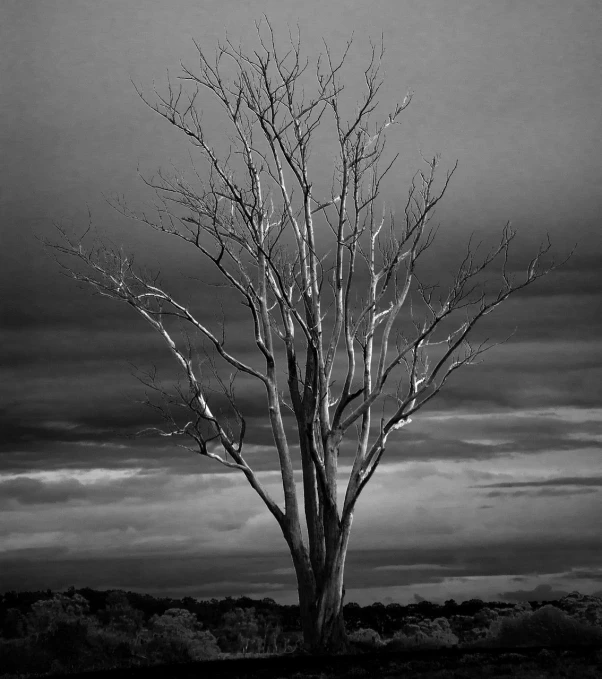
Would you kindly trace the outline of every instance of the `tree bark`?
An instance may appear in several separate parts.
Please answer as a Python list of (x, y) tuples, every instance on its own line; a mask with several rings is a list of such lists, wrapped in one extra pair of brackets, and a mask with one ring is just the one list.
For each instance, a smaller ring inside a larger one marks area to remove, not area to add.
[(345, 652), (348, 647), (343, 614), (343, 603), (344, 599), (343, 578), (348, 539), (344, 539), (340, 532), (334, 556), (319, 574), (315, 575), (308, 559), (293, 557), (297, 577), (301, 622), (306, 650), (315, 654), (333, 654)]
[(330, 654), (344, 652), (347, 648), (347, 641), (343, 613), (343, 599), (342, 584), (334, 578), (328, 578), (323, 584), (317, 601), (300, 582), (298, 590), (300, 606), (301, 622), (305, 646), (309, 652), (317, 654)]

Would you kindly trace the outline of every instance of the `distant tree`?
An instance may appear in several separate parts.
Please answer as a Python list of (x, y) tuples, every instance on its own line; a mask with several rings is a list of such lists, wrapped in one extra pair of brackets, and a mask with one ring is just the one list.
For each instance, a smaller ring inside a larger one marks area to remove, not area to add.
[(63, 624), (80, 625), (84, 626), (88, 624), (89, 602), (78, 593), (68, 597), (64, 594), (57, 593), (50, 599), (43, 599), (32, 604), (28, 620), (30, 628), (36, 634), (52, 632), (59, 626)]
[(176, 608), (171, 608), (161, 615), (156, 615), (151, 619), (151, 623), (156, 630), (163, 633), (170, 633), (174, 630), (178, 632), (182, 630), (186, 630), (191, 632), (195, 632), (202, 629), (202, 625), (194, 614), (184, 609)]
[[(180, 86), (169, 83), (167, 91), (146, 104), (187, 137), (208, 171), (189, 181), (179, 174), (144, 181), (157, 192), (157, 219), (133, 212), (120, 200), (114, 207), (160, 233), (192, 247), (218, 274), (249, 312), (249, 347), (255, 347), (259, 361), (246, 359), (227, 338), (227, 316), (219, 329), (169, 292), (159, 279), (135, 265), (132, 257), (99, 241), (89, 247), (59, 226), (64, 241), (50, 244), (69, 275), (92, 286), (99, 293), (129, 305), (162, 337), (186, 378), (173, 392), (159, 385), (152, 372), (142, 380), (164, 400), (150, 403), (166, 423), (159, 435), (190, 440), (189, 450), (242, 472), (276, 520), (289, 548), (297, 579), (301, 619), (306, 646), (315, 651), (344, 649), (343, 576), (353, 516), (359, 497), (377, 469), (392, 436), (410, 423), (412, 416), (438, 394), (453, 373), (476, 362), (493, 344), (470, 341), (478, 322), (513, 295), (556, 267), (542, 264), (549, 242), (533, 255), (520, 278), (511, 273), (508, 257), (515, 232), (506, 224), (496, 245), (480, 256), (470, 242), (447, 286), (426, 281), (420, 269), (436, 234), (430, 222), (456, 168), (450, 170), (437, 190), (435, 177), (440, 158), (425, 159), (426, 168), (415, 175), (399, 217), (380, 203), (385, 181), (398, 157), (385, 155), (385, 137), (399, 122), (411, 99), (409, 94), (386, 115), (374, 118), (382, 79), (383, 44), (373, 45), (366, 68), (360, 73), (364, 88), (354, 108), (347, 114), (341, 74), (352, 42), (348, 42), (337, 59), (329, 46), (313, 61), (313, 80), (297, 36), (281, 51), (268, 20), (257, 27), (258, 48), (245, 50), (226, 39), (212, 59), (198, 44), (199, 70), (184, 69)], [(245, 452), (247, 421), (235, 394), (235, 377), (240, 374), (262, 386), (284, 489), (283, 507), (269, 495)], [(225, 155), (212, 144), (198, 104), (207, 96), (217, 102), (231, 131)], [(329, 135), (336, 149), (330, 169), (330, 189), (316, 179), (325, 168), (309, 162), (321, 132)], [(349, 480), (341, 506), (337, 496), (339, 453), (355, 448)], [(302, 530), (292, 457), (299, 449), (307, 539)], [(498, 262), (501, 276), (493, 289), (482, 275)], [(195, 337), (207, 348), (204, 362), (196, 358)], [(293, 415), (294, 429), (287, 425), (287, 413)], [(192, 335), (178, 336), (184, 325)]]
[(225, 613), (222, 617), (221, 625), (222, 635), (222, 644), (227, 645), (224, 650), (228, 650), (245, 653), (249, 651), (258, 651), (261, 641), (259, 626), (259, 622), (255, 613), (255, 608), (243, 608), (237, 607), (232, 610)]
[[(270, 605), (270, 609), (265, 609), (257, 613), (258, 635), (261, 641), (260, 647), (260, 651), (266, 653), (271, 652), (275, 653), (278, 652), (278, 646), (282, 631), (282, 626), (280, 617), (274, 608), (271, 606), (276, 604), (272, 599), (266, 600)], [(265, 598), (262, 603), (266, 602)]]
[(46, 650), (56, 663), (53, 671), (76, 670), (81, 669), (89, 660), (91, 650), (89, 642), (89, 631), (96, 621), (89, 613), (89, 602), (81, 595), (71, 592), (71, 597), (65, 594), (55, 593), (51, 599), (43, 599), (32, 604), (31, 611), (28, 615), (29, 643), (35, 647)]
[(122, 592), (115, 591), (108, 595), (106, 600), (105, 609), (98, 614), (100, 621), (107, 627), (123, 634), (137, 638), (140, 634), (142, 630), (144, 621), (144, 614), (139, 610), (132, 607), (127, 596)]
[(166, 663), (204, 660), (216, 657), (220, 651), (213, 633), (202, 629), (202, 625), (194, 614), (184, 609), (173, 608), (160, 615), (156, 615), (151, 618), (149, 625), (151, 632), (146, 648), (148, 659), (153, 661)]

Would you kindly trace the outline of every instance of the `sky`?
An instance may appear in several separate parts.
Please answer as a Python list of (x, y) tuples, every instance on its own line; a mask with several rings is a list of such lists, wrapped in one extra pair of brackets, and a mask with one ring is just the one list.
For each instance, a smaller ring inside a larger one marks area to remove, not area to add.
[[(602, 595), (601, 487), (602, 397), (601, 272), (602, 148), (602, 17), (598, 0), (455, 0), (216, 1), (212, 0), (4, 0), (0, 9), (0, 189), (1, 287), (0, 314), (0, 591), (75, 587), (116, 588), (167, 596), (219, 597), (244, 595), (294, 604), (297, 595), (291, 561), (276, 523), (242, 476), (153, 436), (133, 437), (138, 430), (158, 424), (154, 413), (139, 403), (143, 392), (131, 364), (173, 379), (176, 366), (158, 337), (127, 309), (66, 279), (37, 239), (52, 236), (55, 221), (80, 234), (88, 225), (88, 210), (98, 233), (134, 251), (192, 304), (202, 318), (213, 319), (215, 292), (192, 280), (200, 265), (191, 253), (118, 216), (104, 199), (120, 194), (136, 207), (153, 202), (138, 175), (190, 164), (188, 143), (141, 102), (131, 81), (150, 94), (184, 63), (195, 67), (194, 39), (210, 53), (226, 32), (235, 41), (249, 41), (254, 21), (266, 13), (281, 38), (298, 25), (309, 55), (317, 55), (323, 37), (336, 52), (354, 34), (347, 72), (351, 97), (368, 49), (368, 37), (384, 36), (386, 52), (382, 111), (412, 89), (414, 98), (389, 143), (401, 157), (384, 190), (389, 205), (402, 205), (412, 176), (425, 156), (442, 153), (442, 173), (458, 160), (458, 169), (436, 216), (441, 229), (429, 262), (430, 272), (442, 271), (461, 258), (471, 232), (488, 242), (509, 219), (518, 232), (513, 262), (519, 268), (548, 232), (558, 260), (579, 245), (565, 267), (516, 296), (486, 319), (483, 332), (498, 340), (515, 331), (511, 340), (487, 354), (484, 363), (453, 375), (443, 391), (391, 440), (383, 462), (357, 505), (345, 575), (347, 602), (385, 602), (552, 599), (571, 591)], [(278, 498), (280, 477), (260, 395), (247, 383), (239, 398), (249, 423), (248, 457), (266, 487)], [(240, 310), (228, 309), (229, 345), (251, 360)], [(223, 143), (223, 123), (207, 103), (206, 126)], [(323, 181), (328, 146), (316, 149), (316, 177)], [(351, 460), (343, 450), (340, 475), (348, 474)]]

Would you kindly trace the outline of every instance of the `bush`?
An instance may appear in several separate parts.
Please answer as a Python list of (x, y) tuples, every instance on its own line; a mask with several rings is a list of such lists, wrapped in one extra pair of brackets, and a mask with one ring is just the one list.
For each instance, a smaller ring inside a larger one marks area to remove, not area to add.
[(27, 617), (30, 632), (41, 634), (52, 632), (60, 625), (66, 623), (80, 623), (84, 626), (92, 621), (89, 615), (89, 602), (78, 593), (71, 597), (57, 593), (50, 599), (40, 600), (31, 605), (31, 611)]
[(436, 648), (454, 646), (458, 644), (458, 638), (451, 628), (448, 620), (444, 618), (437, 618), (434, 620), (422, 620), (404, 624), (401, 631), (395, 633), (394, 637), (386, 645), (387, 650), (392, 651), (404, 650), (414, 648)]
[(238, 653), (257, 652), (261, 650), (263, 646), (263, 640), (260, 636), (259, 627), (259, 622), (256, 616), (254, 607), (244, 609), (237, 607), (225, 613), (222, 617), (220, 628), (219, 645), (222, 651)]
[(369, 628), (361, 628), (353, 632), (349, 633), (347, 637), (349, 642), (350, 642), (362, 650), (371, 650), (382, 647), (383, 643), (378, 632)]
[(104, 610), (98, 612), (98, 618), (104, 626), (117, 632), (121, 632), (128, 637), (136, 637), (141, 631), (143, 627), (144, 615), (141, 611), (133, 608), (130, 603), (126, 595), (121, 592), (111, 592), (107, 598)]
[(304, 648), (304, 638), (302, 632), (295, 630), (284, 633), (281, 633), (279, 640), (280, 647), (283, 648), (285, 653), (290, 653)]
[(418, 630), (418, 631), (407, 633), (400, 631), (396, 632), (393, 638), (386, 643), (386, 650), (394, 652), (417, 648), (424, 648), (431, 645), (429, 638), (425, 633)]
[(572, 618), (561, 610), (551, 605), (546, 605), (532, 613), (527, 612), (515, 617), (504, 618), (496, 625), (492, 627), (493, 637), (483, 641), (481, 645), (490, 645), (499, 647), (544, 646), (602, 645), (602, 630), (585, 624)]
[(124, 638), (123, 634), (113, 629), (106, 629), (100, 628), (89, 631), (88, 641), (92, 650), (92, 654), (95, 668), (107, 668), (125, 666), (131, 665), (136, 654), (132, 640), (128, 638)]
[(150, 662), (165, 663), (177, 663), (204, 660), (217, 657), (220, 651), (215, 638), (211, 632), (202, 630), (202, 624), (198, 620), (195, 614), (183, 609), (172, 608), (167, 610), (162, 616), (154, 615), (150, 621), (150, 631), (146, 636), (146, 641), (142, 652)]

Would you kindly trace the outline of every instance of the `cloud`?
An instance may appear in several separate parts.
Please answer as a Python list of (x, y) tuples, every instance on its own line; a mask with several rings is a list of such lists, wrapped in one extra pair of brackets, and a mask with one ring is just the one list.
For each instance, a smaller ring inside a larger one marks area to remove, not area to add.
[(476, 485), (471, 487), (480, 489), (493, 488), (498, 488), (503, 490), (486, 492), (486, 496), (491, 498), (498, 497), (518, 497), (522, 496), (539, 497), (557, 497), (575, 495), (585, 495), (597, 493), (597, 488), (602, 487), (602, 476), (571, 476), (525, 481), (502, 481), (494, 483)]
[(580, 488), (566, 489), (559, 489), (547, 488), (533, 491), (529, 490), (503, 491), (492, 491), (485, 494), (488, 498), (503, 497), (519, 497), (523, 496), (534, 497), (556, 497), (582, 495), (589, 495), (597, 492), (595, 489)]
[(571, 433), (567, 435), (567, 438), (571, 440), (596, 443), (602, 443), (602, 434), (595, 434), (583, 432), (578, 433)]
[(49, 485), (38, 480), (26, 477), (0, 481), (0, 506), (9, 500), (14, 500), (23, 505), (34, 504), (49, 504), (64, 503), (76, 499), (86, 498), (88, 492), (77, 480), (70, 480)]
[[(414, 592), (430, 600), (482, 598), (495, 599), (501, 582), (508, 584), (517, 577), (524, 583), (543, 577), (567, 584), (563, 590), (595, 588), (585, 576), (586, 570), (596, 574), (601, 567), (599, 540), (503, 540), (485, 545), (463, 545), (417, 548), (400, 544), (396, 549), (363, 551), (350, 550), (344, 582), (348, 593), (347, 600), (370, 603), (388, 596), (397, 601), (411, 601)], [(103, 554), (99, 556), (73, 558), (49, 544), (46, 550), (23, 552), (16, 558), (0, 557), (0, 592), (12, 589), (64, 589), (71, 585), (109, 589), (114, 588), (173, 596), (177, 594), (203, 598), (243, 595), (265, 591), (281, 592), (274, 599), (294, 602), (296, 585), (290, 559), (283, 541), (276, 551), (235, 553), (215, 548), (206, 553), (190, 554), (175, 552), (167, 554), (152, 553), (136, 556)], [(398, 565), (411, 564), (441, 565), (446, 571), (429, 569), (418, 571), (413, 568), (380, 570), (376, 579), (374, 569), (382, 565)], [(583, 578), (571, 578), (570, 570), (576, 564), (582, 564)], [(526, 599), (536, 598), (529, 594)]]
[[(203, 599), (236, 595), (248, 595), (255, 590), (278, 591), (284, 588), (295, 588), (294, 577), (273, 575), (267, 580), (264, 574), (274, 565), (279, 565), (283, 568), (290, 563), (290, 556), (283, 552), (265, 555), (212, 553), (202, 556), (147, 555), (142, 557), (114, 556), (105, 556), (98, 558), (72, 558), (55, 555), (48, 550), (45, 554), (41, 552), (31, 553), (29, 558), (0, 560), (0, 591), (25, 588), (31, 591), (49, 588), (62, 591), (71, 585), (78, 587), (89, 586), (100, 589), (120, 589), (166, 596), (183, 595), (196, 596)], [(45, 556), (50, 557), (47, 563), (41, 560)]]
[[(356, 587), (367, 587), (374, 583), (374, 570), (378, 567), (378, 583), (383, 586), (406, 585), (430, 582), (444, 582), (454, 578), (473, 577), (521, 576), (563, 574), (575, 568), (584, 572), (592, 571), (596, 573), (602, 566), (600, 555), (600, 540), (596, 537), (539, 537), (535, 535), (527, 539), (521, 536), (498, 536), (482, 544), (472, 544), (460, 539), (454, 543), (422, 546), (400, 542), (395, 546), (388, 549), (353, 549), (348, 557), (346, 579)], [(415, 568), (414, 564), (427, 564), (422, 568)]]
[(534, 481), (512, 481), (481, 485), (472, 487), (488, 488), (493, 487), (502, 488), (527, 487), (556, 486), (602, 486), (602, 476), (584, 476), (582, 477), (560, 477)]
[(500, 597), (505, 600), (518, 601), (550, 601), (557, 600), (567, 595), (568, 591), (558, 590), (554, 590), (552, 586), (548, 584), (541, 584), (530, 590), (524, 590), (508, 591), (499, 593)]
[[(77, 407), (64, 409), (64, 417), (51, 419), (37, 408), (13, 405), (5, 408), (1, 416), (5, 443), (0, 444), (0, 472), (26, 472), (31, 469), (94, 468), (101, 464), (107, 468), (169, 468), (175, 473), (222, 470), (218, 463), (204, 459), (180, 448), (160, 437), (125, 438), (125, 434), (154, 424), (150, 411), (125, 398), (106, 409), (101, 403), (95, 412), (88, 411), (77, 417)], [(536, 456), (547, 450), (563, 450), (570, 456), (576, 449), (596, 446), (596, 441), (590, 439), (602, 433), (599, 410), (579, 408), (542, 410), (473, 412), (424, 411), (418, 414), (408, 428), (391, 436), (384, 458), (385, 463), (414, 459), (430, 465), (435, 460), (492, 460), (504, 455), (529, 454)], [(249, 441), (246, 447), (252, 467), (261, 471), (277, 468), (277, 460), (270, 432), (259, 408), (256, 416), (249, 421)], [(341, 463), (349, 465), (354, 452), (353, 446), (344, 444), (341, 455)], [(299, 465), (298, 452), (293, 448), (294, 463)], [(252, 392), (246, 398), (250, 401), (258, 402)], [(113, 422), (112, 430), (106, 426), (107, 420)], [(509, 477), (499, 481), (512, 481)], [(411, 472), (418, 475), (418, 468)]]
[(495, 447), (500, 446), (506, 446), (514, 442), (510, 440), (498, 439), (466, 439), (462, 441), (462, 442), (472, 446), (486, 447), (491, 446)]
[(437, 564), (393, 564), (395, 565), (378, 566), (373, 569), (375, 571), (421, 571), (419, 572), (428, 571), (450, 570), (450, 566), (444, 566)]
[(284, 568), (279, 568), (268, 571), (273, 575), (295, 575), (295, 571), (294, 567), (286, 567)]
[(200, 593), (209, 592), (214, 596), (218, 593), (222, 596), (241, 596), (245, 595), (250, 591), (259, 591), (272, 592), (282, 590), (286, 588), (287, 584), (283, 583), (263, 582), (248, 582), (244, 580), (235, 580), (233, 581), (224, 581), (214, 582), (204, 585), (199, 585), (197, 588)]
[(602, 581), (602, 566), (598, 568), (585, 569), (573, 568), (569, 571), (563, 575), (570, 578), (580, 580), (580, 579), (589, 580), (597, 580)]
[[(175, 466), (166, 452), (154, 451), (145, 466), (97, 468), (60, 468), (26, 473), (3, 472), (0, 481), (7, 490), (3, 507), (11, 535), (10, 552), (16, 556), (26, 549), (38, 549), (48, 544), (44, 534), (52, 534), (54, 542), (67, 547), (71, 556), (81, 558), (94, 554), (159, 555), (168, 551), (180, 557), (215, 550), (222, 552), (274, 551), (284, 544), (277, 524), (242, 475), (216, 466), (220, 473), (200, 473), (201, 467)], [(557, 491), (555, 486), (497, 488), (501, 484), (538, 480), (543, 467), (567, 471), (561, 478), (569, 478), (575, 466), (595, 468), (596, 451), (573, 450), (570, 459), (561, 451), (471, 461), (443, 460), (432, 462), (395, 460), (383, 463), (358, 502), (351, 542), (352, 550), (404, 547), (415, 550), (430, 544), (440, 549), (455, 544), (487, 546), (500, 540), (533, 539), (546, 536), (558, 542), (570, 535), (590, 539), (599, 507), (595, 497), (573, 494), (543, 507), (528, 503), (544, 503), (553, 498), (520, 497), (518, 503), (495, 501), (487, 511), (482, 511), (482, 486), (474, 487), (474, 480), (490, 482), (492, 492)], [(279, 503), (283, 500), (279, 471), (266, 469), (259, 472), (262, 483)], [(374, 564), (380, 566), (412, 568), (416, 563), (450, 566), (446, 562), (409, 560)], [(249, 457), (271, 455), (272, 449), (259, 446), (249, 452)], [(390, 568), (379, 571), (380, 576), (405, 572)], [(349, 471), (347, 463), (340, 466), (342, 482)], [(454, 573), (460, 574), (465, 568), (456, 562)], [(432, 570), (427, 577), (438, 577), (442, 574)], [(132, 457), (132, 450), (118, 451)], [(141, 458), (142, 449), (134, 451)], [(82, 450), (94, 451), (90, 445)], [(596, 490), (587, 486), (579, 490)]]
[(594, 489), (588, 488), (542, 488), (538, 490), (491, 491), (490, 493), (485, 493), (485, 497), (510, 497), (560, 497), (578, 495), (590, 495), (596, 492)]

